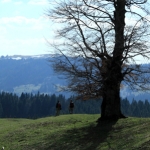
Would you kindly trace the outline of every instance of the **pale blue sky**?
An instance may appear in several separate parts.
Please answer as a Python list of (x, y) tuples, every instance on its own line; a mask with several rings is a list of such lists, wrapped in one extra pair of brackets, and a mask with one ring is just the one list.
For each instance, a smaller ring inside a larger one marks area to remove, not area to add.
[[(53, 25), (45, 14), (47, 11), (51, 6), (50, 1), (52, 0), (0, 0), (0, 56), (13, 55), (31, 55), (46, 54), (50, 54), (52, 51), (48, 45), (47, 41), (46, 40), (50, 42), (57, 39), (53, 39), (54, 29), (55, 29), (55, 25)], [(139, 62), (141, 60), (140, 56), (139, 58)], [(148, 60), (144, 60), (145, 63)]]
[(0, 56), (2, 55), (6, 56), (7, 55), (33, 55), (44, 54), (48, 54), (50, 53), (50, 49), (45, 39), (50, 40), (52, 36), (50, 36), (54, 33), (51, 31), (52, 27), (50, 21), (45, 15), (46, 11), (50, 6), (49, 1), (47, 0), (0, 0), (0, 52)]

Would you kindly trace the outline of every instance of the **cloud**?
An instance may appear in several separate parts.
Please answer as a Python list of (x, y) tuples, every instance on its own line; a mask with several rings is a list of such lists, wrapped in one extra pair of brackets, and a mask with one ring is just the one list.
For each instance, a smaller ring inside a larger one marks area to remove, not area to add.
[[(1, 4), (3, 2), (3, 6), (2, 12), (0, 18), (0, 55), (4, 55), (23, 54), (37, 54), (48, 53), (47, 50), (48, 48), (47, 43), (45, 39), (51, 38), (52, 35), (51, 30), (51, 24), (49, 18), (44, 16), (43, 11), (43, 7), (48, 6), (48, 0), (27, 0), (23, 1), (19, 0), (0, 0)], [(5, 11), (8, 10), (10, 11)]]
[(18, 1), (13, 4), (18, 5), (20, 5), (24, 3), (22, 1)]
[(3, 0), (0, 2), (5, 3), (11, 2), (11, 0)]
[(0, 55), (4, 55), (9, 54), (7, 55), (20, 54), (31, 54), (31, 55), (35, 54), (39, 54), (48, 53), (47, 49), (48, 49), (47, 43), (45, 39), (46, 39), (51, 36), (50, 32), (51, 26), (49, 22), (49, 19), (42, 16), (38, 18), (29, 18), (21, 16), (18, 16), (14, 17), (6, 17), (0, 18), (0, 32), (2, 33), (0, 36)]
[(46, 42), (44, 38), (35, 38), (21, 39), (17, 38), (19, 39), (11, 39), (9, 40), (5, 39), (2, 41), (6, 44), (10, 43), (8, 44), (12, 45), (16, 45), (16, 44), (24, 46), (30, 45), (30, 47), (36, 47), (36, 43), (41, 44), (45, 44)]
[(48, 53), (46, 49), (47, 49), (46, 46), (46, 41), (42, 38), (34, 38), (22, 39), (16, 38), (18, 39), (2, 39), (1, 44), (0, 54), (4, 55), (8, 54), (9, 55), (19, 54), (26, 55), (41, 54)]
[(41, 38), (45, 37), (46, 38), (52, 36), (52, 34), (51, 29), (52, 29), (50, 21), (48, 18), (45, 18), (42, 16), (38, 18), (28, 18), (21, 16), (17, 16), (15, 17), (6, 17), (0, 18), (0, 31), (2, 34), (4, 36), (8, 38), (15, 38), (20, 37), (20, 38), (24, 37), (28, 38), (33, 37), (31, 38), (39, 37), (37, 38), (43, 37)]
[(46, 25), (50, 23), (48, 23), (49, 21), (49, 19), (43, 16), (42, 16), (38, 18), (27, 18), (23, 16), (17, 16), (13, 17), (4, 17), (0, 18), (0, 27), (1, 25), (8, 26), (12, 26), (16, 25), (25, 26), (30, 26), (28, 25), (33, 26), (39, 26), (41, 28)]
[(28, 19), (22, 16), (16, 16), (14, 17), (4, 17), (0, 18), (0, 23), (3, 24), (15, 23), (18, 24), (22, 23), (26, 23), (30, 20), (32, 19)]
[(49, 4), (49, 1), (47, 0), (30, 0), (28, 3), (28, 4), (33, 5), (45, 5)]

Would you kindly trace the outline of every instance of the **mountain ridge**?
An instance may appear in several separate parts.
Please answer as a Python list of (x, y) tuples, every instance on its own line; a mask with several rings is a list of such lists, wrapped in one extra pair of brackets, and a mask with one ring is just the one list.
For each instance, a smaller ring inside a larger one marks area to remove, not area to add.
[[(67, 97), (71, 95), (73, 93), (65, 92), (59, 92), (59, 90), (56, 86), (56, 85), (60, 85), (64, 86), (67, 84), (67, 80), (59, 78), (59, 75), (54, 72), (50, 62), (49, 60), (59, 56), (61, 56), (57, 54), (53, 55), (54, 54), (45, 54), (41, 55), (28, 55), (24, 56), (24, 55), (2, 56), (0, 58), (0, 91), (10, 92), (15, 93), (19, 95), (23, 92), (28, 93), (37, 93), (37, 92), (49, 94), (54, 94), (58, 95), (59, 94), (63, 94)], [(124, 87), (121, 91), (121, 97), (126, 98), (126, 97), (131, 101), (134, 99), (138, 100), (142, 100), (149, 99), (149, 93), (147, 92), (135, 92), (131, 91), (128, 87)]]
[(2, 68), (0, 71), (0, 90), (2, 91), (11, 92), (15, 93), (20, 94), (23, 92), (32, 93), (30, 92), (36, 93), (38, 92), (45, 93), (49, 94), (58, 93), (55, 84), (64, 84), (64, 81), (59, 79), (53, 71), (48, 61), (52, 55), (43, 55), (27, 56), (16, 55), (12, 56), (0, 57), (0, 67)]

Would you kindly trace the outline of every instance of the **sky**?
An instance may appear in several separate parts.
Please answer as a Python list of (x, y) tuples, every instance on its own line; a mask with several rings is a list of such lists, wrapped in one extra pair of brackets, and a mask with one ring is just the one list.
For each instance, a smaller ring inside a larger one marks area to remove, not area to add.
[[(53, 41), (54, 33), (53, 29), (55, 29), (55, 25), (51, 23), (49, 18), (46, 15), (46, 14), (48, 10), (51, 6), (49, 2), (51, 1), (49, 0), (0, 0), (0, 56), (5, 56), (10, 55), (8, 56), (17, 55), (31, 55), (48, 54), (53, 53), (49, 46), (47, 41)], [(141, 58), (138, 59), (141, 61)]]
[(23, 55), (32, 55), (47, 54), (51, 53), (50, 48), (48, 45), (47, 40), (51, 39), (53, 33), (51, 29), (51, 23), (47, 16), (45, 15), (47, 11), (50, 7), (50, 5), (48, 0), (0, 0), (0, 56)]

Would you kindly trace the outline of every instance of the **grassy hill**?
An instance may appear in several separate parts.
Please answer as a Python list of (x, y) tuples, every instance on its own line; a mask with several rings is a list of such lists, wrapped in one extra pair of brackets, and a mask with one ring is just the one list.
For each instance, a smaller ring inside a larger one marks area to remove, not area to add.
[(107, 121), (97, 124), (96, 120), (99, 118), (99, 115), (73, 114), (75, 115), (63, 115), (56, 117), (48, 117), (34, 120), (26, 119), (0, 119), (0, 150), (3, 145), (5, 148), (5, 150), (71, 150), (131, 150), (137, 150), (141, 149), (148, 150), (150, 149), (150, 118), (146, 119), (147, 118), (133, 118), (121, 119), (116, 122), (109, 122)]

